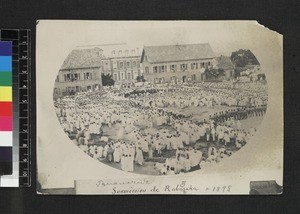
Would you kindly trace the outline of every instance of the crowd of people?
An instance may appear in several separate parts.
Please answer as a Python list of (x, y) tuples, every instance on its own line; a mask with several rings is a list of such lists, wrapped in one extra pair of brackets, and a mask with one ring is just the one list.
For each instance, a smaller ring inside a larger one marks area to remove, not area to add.
[[(193, 171), (212, 163), (216, 163), (232, 155), (232, 153), (246, 144), (257, 130), (253, 127), (246, 131), (243, 127), (243, 121), (250, 117), (262, 117), (266, 110), (267, 99), (266, 86), (257, 83), (237, 84), (222, 82), (219, 83), (201, 83), (190, 86), (155, 87), (136, 90), (129, 89), (121, 94), (114, 90), (107, 90), (103, 93), (96, 93), (80, 97), (64, 98), (55, 101), (55, 107), (57, 115), (64, 130), (75, 143), (86, 153), (98, 160), (116, 166), (125, 171), (135, 171), (135, 166), (141, 166), (152, 162), (154, 171), (164, 175), (176, 174)], [(201, 120), (193, 118), (193, 114), (183, 114), (179, 109), (196, 108), (198, 112), (204, 107), (213, 109), (217, 106), (225, 106), (227, 110), (216, 112)], [(112, 134), (106, 134), (107, 130), (113, 130)]]

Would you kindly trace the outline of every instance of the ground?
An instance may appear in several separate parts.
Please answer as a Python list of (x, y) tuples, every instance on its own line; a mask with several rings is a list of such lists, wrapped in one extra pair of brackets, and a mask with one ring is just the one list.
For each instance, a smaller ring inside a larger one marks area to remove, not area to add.
[[(134, 172), (140, 174), (159, 175), (159, 172), (154, 167), (155, 162), (164, 162), (166, 158), (175, 157), (176, 150), (163, 150), (161, 155), (157, 155), (154, 151), (154, 157), (150, 161), (145, 155), (145, 161), (143, 166), (136, 164), (134, 166)], [(193, 112), (192, 120), (199, 120), (208, 119), (209, 115), (223, 110), (230, 109), (230, 107), (221, 106), (217, 106), (212, 108), (206, 107), (196, 107), (193, 106), (180, 110), (179, 113), (187, 115), (191, 115)], [(113, 141), (119, 140), (116, 135), (122, 126), (118, 122), (110, 127), (105, 125), (102, 127), (103, 131), (102, 135), (109, 137), (109, 140), (115, 140)], [(214, 142), (206, 142), (206, 139), (199, 139), (193, 146), (198, 148), (199, 147), (203, 153), (204, 156), (207, 156), (207, 152), (208, 148), (212, 146), (216, 148), (221, 148), (219, 147), (223, 146), (218, 143)], [(251, 127), (257, 128), (262, 121), (263, 117), (255, 117), (240, 121), (242, 124), (242, 129), (249, 131)], [(100, 141), (100, 135), (92, 135), (92, 140), (97, 146), (102, 144), (104, 146), (106, 143)], [(121, 168), (119, 163), (110, 163), (105, 160), (107, 159), (102, 159), (101, 162), (118, 169), (122, 169)], [(230, 151), (234, 152), (238, 150), (233, 143), (225, 147)], [(164, 128), (168, 128), (165, 126), (161, 126), (157, 129)]]

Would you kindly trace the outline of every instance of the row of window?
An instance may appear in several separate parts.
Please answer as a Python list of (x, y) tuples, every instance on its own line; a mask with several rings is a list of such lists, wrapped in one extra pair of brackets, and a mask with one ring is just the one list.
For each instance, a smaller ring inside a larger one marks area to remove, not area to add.
[(85, 87), (81, 86), (78, 86), (68, 87), (63, 90), (62, 90), (58, 88), (54, 88), (54, 94), (58, 94), (58, 95), (62, 93), (63, 92), (79, 92), (94, 91), (98, 91), (100, 87), (99, 83), (94, 85), (90, 85)]
[[(121, 69), (127, 68), (131, 68), (132, 65), (132, 68), (139, 67), (140, 67), (140, 66), (139, 62), (135, 61), (128, 61), (125, 63), (122, 61), (118, 61), (118, 67)], [(117, 62), (115, 61), (113, 62), (114, 66), (112, 67), (116, 68), (116, 64)]]
[[(176, 76), (171, 77), (171, 82), (173, 83), (177, 83), (177, 81), (188, 82), (192, 81), (196, 81), (198, 80), (195, 74), (194, 74), (192, 75), (190, 76), (192, 77), (183, 76), (180, 78), (174, 77)], [(156, 78), (154, 79), (154, 83), (159, 84), (165, 83), (165, 78), (163, 77), (161, 78)], [(200, 79), (202, 82), (204, 79), (204, 78), (203, 74), (201, 74)]]
[[(81, 74), (79, 73), (71, 73), (67, 74), (63, 74), (65, 75), (62, 77), (64, 77), (63, 81), (66, 82), (71, 82), (79, 80), (81, 80)], [(83, 80), (91, 80), (92, 78), (92, 73), (90, 72), (85, 72), (87, 73), (83, 73)], [(56, 79), (57, 82), (60, 82), (61, 81), (59, 77), (59, 74)]]
[[(206, 62), (196, 63), (191, 63), (190, 69), (192, 70), (196, 70), (200, 68), (206, 68), (211, 66), (212, 65), (210, 61)], [(156, 73), (167, 72), (167, 66), (165, 65), (161, 65), (163, 66), (153, 66), (153, 73)], [(184, 71), (188, 70), (188, 65), (187, 63), (183, 63), (179, 65), (179, 69), (180, 71)], [(176, 64), (173, 64), (169, 66), (169, 71), (174, 72), (178, 70)], [(149, 73), (149, 67), (145, 67), (145, 72), (146, 74)]]
[(127, 73), (127, 75), (124, 73), (120, 73), (120, 77), (117, 76), (119, 75), (115, 73), (113, 74), (113, 78), (115, 81), (122, 80), (132, 80), (136, 78), (134, 77), (138, 74), (135, 74)]

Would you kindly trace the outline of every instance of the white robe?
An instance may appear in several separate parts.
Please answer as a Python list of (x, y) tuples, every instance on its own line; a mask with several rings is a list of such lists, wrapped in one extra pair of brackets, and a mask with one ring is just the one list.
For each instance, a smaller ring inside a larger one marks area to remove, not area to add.
[(114, 163), (115, 161), (116, 163), (120, 162), (121, 158), (121, 157), (120, 153), (119, 148), (116, 148), (113, 154)]

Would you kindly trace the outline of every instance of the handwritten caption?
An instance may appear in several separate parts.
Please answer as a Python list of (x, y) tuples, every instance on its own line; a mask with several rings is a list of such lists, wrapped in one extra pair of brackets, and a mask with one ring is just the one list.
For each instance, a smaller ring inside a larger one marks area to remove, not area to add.
[(96, 182), (96, 188), (103, 188), (111, 194), (115, 195), (116, 194), (197, 194), (201, 193), (205, 194), (214, 193), (222, 194), (231, 193), (232, 185), (208, 186), (196, 185), (188, 181), (184, 180), (170, 184), (154, 184), (145, 178), (140, 180), (116, 181), (110, 181), (100, 180)]

